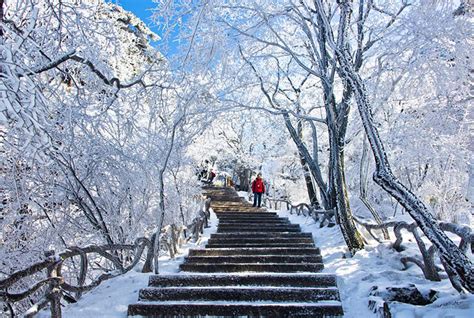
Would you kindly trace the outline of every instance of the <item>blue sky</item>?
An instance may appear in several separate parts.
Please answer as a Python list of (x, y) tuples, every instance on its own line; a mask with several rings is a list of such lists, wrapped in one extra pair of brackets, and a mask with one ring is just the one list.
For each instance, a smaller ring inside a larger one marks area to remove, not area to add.
[[(148, 25), (153, 29), (150, 17), (151, 17), (151, 12), (149, 9), (156, 7), (152, 0), (112, 0), (111, 2), (118, 4), (127, 10), (132, 12), (144, 21)], [(156, 31), (156, 28), (153, 30)]]
[[(152, 12), (150, 9), (156, 8), (156, 4), (151, 0), (108, 0), (123, 7), (124, 9), (133, 13), (149, 26), (152, 31), (153, 31), (161, 37), (161, 32), (153, 22), (151, 19)], [(168, 41), (169, 47), (167, 48), (168, 52), (161, 52), (168, 56), (176, 53), (177, 47), (173, 44), (175, 39), (177, 36), (177, 32), (171, 33), (171, 37)], [(153, 43), (154, 46), (158, 46), (158, 43)]]

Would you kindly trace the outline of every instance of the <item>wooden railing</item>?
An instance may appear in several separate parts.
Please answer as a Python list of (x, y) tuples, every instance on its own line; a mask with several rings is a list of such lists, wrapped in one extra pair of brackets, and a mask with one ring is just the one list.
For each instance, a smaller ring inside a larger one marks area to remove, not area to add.
[(290, 214), (303, 215), (303, 216), (312, 217), (315, 221), (320, 223), (320, 228), (326, 225), (330, 226), (334, 226), (334, 210), (327, 210), (317, 209), (313, 207), (306, 203), (294, 204), (289, 201), (284, 199), (280, 199), (265, 197), (264, 200), (264, 205), (270, 209), (281, 210), (282, 206), (286, 207)]
[[(136, 266), (144, 255), (144, 264), (141, 272), (151, 272), (153, 264), (153, 242), (156, 238), (156, 232), (150, 239), (143, 237), (137, 238), (133, 244), (93, 245), (82, 247), (73, 246), (60, 253), (49, 251), (45, 253), (45, 258), (27, 268), (13, 273), (6, 278), (0, 281), (0, 303), (4, 303), (4, 312), (14, 318), (18, 311), (26, 317), (33, 317), (41, 310), (49, 305), (52, 317), (57, 318), (61, 317), (61, 300), (71, 303), (77, 301), (83, 293), (89, 291), (104, 281), (126, 273)], [(204, 228), (208, 226), (210, 199), (203, 202), (203, 207), (190, 225), (178, 227), (174, 224), (165, 226), (159, 233), (160, 246), (165, 246), (171, 258), (177, 254), (182, 244), (192, 239), (198, 242), (203, 232)]]
[[(406, 269), (410, 262), (415, 264), (420, 267), (426, 279), (439, 282), (441, 278), (439, 273), (442, 269), (435, 264), (436, 248), (432, 245), (427, 247), (424, 241), (416, 223), (409, 223), (402, 221), (392, 221), (379, 224), (370, 223), (355, 216), (354, 217), (355, 222), (366, 229), (369, 234), (380, 243), (381, 239), (373, 231), (382, 231), (384, 228), (388, 229), (393, 228), (393, 232), (395, 236), (395, 240), (391, 245), (397, 252), (401, 252), (405, 249), (402, 245), (403, 241), (402, 230), (406, 230), (412, 234), (418, 246), (421, 256), (403, 256), (400, 260)], [(474, 254), (474, 234), (472, 230), (469, 226), (461, 226), (453, 223), (439, 222), (439, 226), (443, 231), (452, 233), (456, 235), (460, 238), (459, 248), (465, 253), (470, 249)]]
[[(382, 239), (378, 237), (374, 231), (380, 231), (383, 237), (391, 237), (383, 233), (392, 227), (395, 239), (391, 246), (400, 253), (404, 250), (403, 244), (403, 237), (401, 231), (405, 230), (411, 233), (415, 239), (420, 252), (421, 256), (402, 256), (400, 260), (406, 269), (409, 263), (413, 263), (420, 267), (423, 273), (425, 278), (434, 281), (439, 281), (442, 279), (439, 273), (443, 270), (435, 264), (436, 248), (432, 245), (427, 247), (415, 222), (409, 223), (402, 221), (394, 221), (377, 224), (368, 222), (358, 217), (354, 216), (354, 221), (361, 226), (378, 242), (382, 242)], [(285, 199), (278, 199), (266, 197), (264, 201), (265, 206), (271, 209), (281, 210), (283, 204), (290, 214), (302, 215), (311, 217), (316, 221), (320, 221), (320, 227), (323, 227), (327, 221), (328, 226), (334, 225), (333, 219), (334, 215), (334, 210), (318, 210), (305, 203), (298, 204), (296, 205)], [(469, 226), (462, 226), (452, 223), (440, 222), (439, 225), (442, 230), (457, 235), (460, 239), (459, 248), (465, 253), (470, 249), (474, 255), (474, 234), (472, 230)]]

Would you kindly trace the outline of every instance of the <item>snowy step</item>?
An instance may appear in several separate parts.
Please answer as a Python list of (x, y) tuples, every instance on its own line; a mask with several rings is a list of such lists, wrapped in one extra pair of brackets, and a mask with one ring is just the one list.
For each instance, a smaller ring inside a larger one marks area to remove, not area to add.
[(228, 238), (284, 238), (312, 238), (312, 233), (290, 232), (287, 233), (283, 232), (245, 232), (245, 236), (239, 233), (217, 233), (211, 234), (210, 239)]
[(258, 224), (263, 224), (267, 223), (269, 224), (273, 223), (286, 224), (291, 224), (289, 220), (285, 219), (273, 218), (218, 218), (219, 224), (233, 224), (238, 223), (242, 224), (245, 223)]
[(283, 237), (257, 238), (253, 237), (243, 236), (238, 238), (225, 238), (221, 237), (217, 238), (212, 238), (208, 240), (208, 244), (239, 243), (262, 243), (260, 244), (267, 243), (313, 243), (313, 238), (309, 237)]
[(227, 220), (223, 221), (219, 220), (218, 226), (236, 226), (245, 227), (250, 226), (257, 227), (257, 228), (261, 226), (282, 226), (295, 225), (297, 224), (293, 224), (288, 221), (275, 219), (265, 221), (265, 220), (254, 221), (252, 220)]
[(203, 249), (193, 249), (189, 250), (188, 256), (208, 256), (243, 255), (319, 255), (320, 251), (318, 247), (306, 248), (284, 248), (278, 247), (276, 248), (225, 248)]
[(290, 222), (288, 219), (272, 218), (264, 218), (260, 219), (252, 218), (237, 218), (239, 219), (231, 218), (219, 218), (219, 225), (239, 224), (290, 224)]
[(128, 316), (154, 317), (155, 318), (179, 316), (207, 316), (230, 317), (251, 317), (286, 318), (304, 318), (334, 317), (343, 316), (342, 304), (338, 301), (324, 301), (313, 303), (286, 303), (266, 302), (268, 303), (234, 302), (225, 302), (214, 302), (210, 303), (196, 302), (143, 302), (130, 305), (128, 309)]
[(301, 230), (300, 226), (296, 224), (284, 223), (237, 223), (231, 224), (233, 223), (228, 223), (226, 224), (218, 224), (218, 229), (237, 228), (238, 226), (242, 230), (249, 231), (247, 230), (260, 231), (261, 229), (270, 228), (282, 228), (280, 229), (291, 228)]
[(305, 255), (303, 256), (299, 255), (281, 256), (275, 255), (253, 256), (233, 255), (235, 256), (195, 256), (186, 258), (186, 263), (252, 263), (321, 263), (322, 259), (321, 255)]
[[(238, 216), (221, 216), (217, 213), (217, 217), (220, 222), (225, 221), (231, 220), (236, 221), (242, 220), (245, 221), (263, 221), (283, 219), (275, 215), (265, 216)], [(220, 213), (224, 213), (222, 212), (217, 212)]]
[(221, 202), (243, 202), (243, 198), (236, 196), (215, 195), (208, 195), (206, 196), (212, 199), (210, 200), (218, 200)]
[(177, 274), (167, 275), (151, 275), (149, 281), (149, 286), (154, 287), (172, 287), (213, 286), (249, 286), (300, 287), (336, 287), (336, 278), (334, 275), (318, 273), (314, 274), (297, 274), (250, 274), (240, 275), (222, 274), (194, 275), (190, 274), (186, 275)]
[(251, 206), (253, 205), (248, 202), (244, 201), (243, 200), (238, 202), (236, 201), (232, 201), (220, 200), (218, 201), (214, 200), (214, 202), (211, 198), (211, 205), (218, 206), (230, 206), (241, 207), (245, 206), (246, 207)]
[(269, 240), (263, 240), (255, 241), (251, 240), (247, 240), (225, 241), (219, 240), (217, 241), (211, 240), (206, 244), (206, 248), (227, 248), (244, 247), (242, 248), (249, 247), (263, 247), (261, 248), (270, 247), (315, 247), (314, 242), (310, 241), (299, 241), (297, 240), (285, 241), (285, 239), (277, 240), (279, 239), (273, 239), (276, 241), (272, 242)]
[(300, 226), (296, 226), (290, 225), (292, 226), (268, 226), (254, 227), (244, 228), (236, 226), (230, 226), (218, 227), (217, 232), (218, 233), (237, 232), (242, 233), (243, 237), (244, 236), (246, 232), (256, 232), (254, 231), (263, 232), (299, 232), (302, 230), (298, 227)]
[(298, 224), (284, 223), (257, 223), (250, 222), (246, 223), (220, 223), (218, 224), (218, 228), (230, 228), (239, 227), (246, 230), (251, 229), (257, 229), (270, 227), (293, 228), (301, 229), (299, 225)]
[(304, 272), (320, 272), (324, 267), (322, 263), (267, 263), (263, 264), (245, 263), (222, 263), (218, 264), (206, 263), (185, 263), (180, 265), (181, 271), (192, 272), (212, 273), (221, 272), (272, 272), (281, 273)]
[(277, 213), (273, 212), (240, 212), (226, 211), (224, 212), (215, 212), (215, 213), (218, 218), (221, 217), (267, 217), (271, 218), (278, 217)]
[(302, 288), (278, 287), (274, 288), (270, 287), (258, 287), (254, 286), (248, 287), (223, 287), (218, 287), (150, 287), (139, 290), (139, 301), (190, 301), (236, 301), (234, 300), (255, 302), (262, 301), (285, 302), (314, 302), (324, 300), (339, 300), (339, 294), (337, 288), (332, 287), (326, 288)]
[(279, 228), (290, 228), (301, 229), (299, 224), (283, 223), (279, 224), (279, 223), (274, 224), (270, 223), (258, 223), (260, 224), (252, 223), (230, 223), (224, 224), (226, 223), (222, 224), (218, 224), (218, 228), (236, 228), (240, 227), (241, 230), (246, 230), (250, 228), (251, 229), (272, 228), (272, 227)]
[(171, 275), (155, 275), (150, 277), (149, 287), (140, 290), (138, 303), (130, 305), (128, 313), (130, 316), (174, 318), (181, 317), (266, 317), (270, 318), (311, 317), (342, 317), (343, 311), (340, 301), (335, 276), (319, 273), (324, 267), (319, 249), (315, 247), (311, 233), (302, 233), (299, 225), (290, 223), (289, 219), (280, 217), (274, 212), (268, 212), (263, 208), (253, 207), (230, 189), (206, 187), (205, 195), (211, 199), (211, 206), (219, 220), (217, 233), (212, 234), (205, 249), (190, 250), (184, 264), (180, 265), (181, 274)]
[(277, 247), (294, 248), (315, 247), (314, 243), (209, 243), (211, 244), (206, 244), (205, 248), (225, 248), (246, 247)]
[(265, 209), (256, 207), (254, 207), (250, 204), (242, 203), (238, 206), (221, 206), (214, 204), (213, 206), (214, 208), (214, 212), (219, 213), (266, 213)]
[(241, 198), (227, 198), (229, 199), (220, 201), (217, 203), (211, 199), (211, 206), (220, 207), (243, 207), (241, 206), (248, 207), (252, 205), (246, 205), (248, 204), (239, 199)]

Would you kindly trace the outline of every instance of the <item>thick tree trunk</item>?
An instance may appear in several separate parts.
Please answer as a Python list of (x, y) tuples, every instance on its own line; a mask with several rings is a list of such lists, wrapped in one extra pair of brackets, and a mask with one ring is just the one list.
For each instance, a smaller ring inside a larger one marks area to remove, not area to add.
[(163, 177), (164, 171), (163, 171), (161, 172), (160, 173), (160, 204), (159, 202), (160, 211), (156, 235), (153, 246), (154, 262), (153, 260), (154, 268), (154, 272), (155, 274), (159, 274), (159, 263), (160, 239), (161, 230), (163, 227), (164, 220), (165, 214), (165, 205), (164, 184)]
[(383, 236), (385, 240), (389, 240), (390, 236), (388, 230), (383, 224), (383, 222), (380, 216), (370, 203), (367, 196), (368, 180), (368, 167), (369, 163), (368, 158), (368, 145), (367, 138), (364, 133), (363, 142), (363, 146), (361, 159), (360, 164), (360, 174), (359, 176), (360, 182), (359, 186), (360, 190), (360, 199), (371, 213), (376, 223), (382, 227)]
[[(0, 0), (0, 22), (4, 23), (3, 22), (4, 18), (4, 7), (3, 9), (4, 4), (4, 0)], [(4, 26), (0, 25), (0, 37), (3, 37), (4, 34), (3, 27)]]
[(304, 156), (299, 153), (301, 163), (305, 180), (307, 190), (309, 199), (312, 206), (320, 210), (321, 206), (317, 198), (317, 195), (316, 190), (313, 184), (311, 176), (311, 173), (306, 163)]
[[(466, 291), (474, 293), (474, 269), (472, 264), (468, 257), (451, 241), (441, 229), (435, 219), (422, 201), (405, 186), (393, 175), (383, 144), (373, 120), (372, 115), (371, 106), (366, 91), (365, 85), (359, 75), (354, 69), (350, 57), (345, 51), (343, 46), (335, 48), (335, 52), (339, 62), (341, 73), (344, 79), (350, 83), (354, 89), (356, 101), (363, 124), (366, 133), (373, 153), (376, 165), (376, 170), (373, 177), (374, 181), (378, 184), (399, 202), (408, 212), (416, 222), (420, 228), (437, 249), (445, 269), (448, 274), (453, 287), (459, 291)], [(347, 10), (343, 7), (342, 11)]]
[(353, 253), (364, 248), (364, 245), (362, 237), (356, 227), (352, 216), (352, 212), (350, 206), (345, 177), (343, 160), (343, 156), (339, 155), (336, 159), (336, 169), (333, 170), (334, 175), (337, 203), (336, 216), (348, 248)]
[(312, 139), (313, 155), (312, 157), (316, 164), (316, 168), (317, 168), (314, 173), (318, 177), (314, 179), (316, 180), (320, 180), (321, 184), (317, 183), (319, 187), (320, 193), (321, 202), (323, 206), (328, 210), (329, 202), (325, 202), (326, 196), (323, 194), (327, 192), (327, 185), (321, 180), (323, 180), (321, 170), (319, 169), (318, 138), (317, 130), (315, 125), (313, 121), (309, 121), (310, 127), (311, 125), (312, 135)]
[[(306, 160), (304, 156), (300, 151), (299, 153), (300, 163), (301, 163), (305, 180), (307, 190), (309, 199), (312, 206), (318, 209), (322, 208), (321, 207), (319, 202), (317, 198), (317, 195), (316, 190), (313, 184), (313, 179), (312, 181), (311, 173), (306, 162)], [(297, 126), (298, 131), (298, 135), (301, 141), (303, 138), (303, 126), (301, 120), (299, 120)]]
[[(337, 127), (334, 114), (330, 109), (327, 113), (327, 118), (330, 147), (330, 159), (333, 187), (335, 192), (336, 210), (336, 220), (340, 227), (346, 243), (351, 253), (354, 253), (364, 247), (363, 239), (356, 227), (352, 216), (345, 179), (344, 164), (344, 146), (343, 142), (344, 138), (340, 138), (340, 132)], [(332, 105), (332, 101), (326, 101), (328, 105)]]
[(241, 191), (249, 191), (250, 187), (250, 169), (246, 168), (244, 168), (238, 172), (238, 177), (240, 182), (239, 189)]

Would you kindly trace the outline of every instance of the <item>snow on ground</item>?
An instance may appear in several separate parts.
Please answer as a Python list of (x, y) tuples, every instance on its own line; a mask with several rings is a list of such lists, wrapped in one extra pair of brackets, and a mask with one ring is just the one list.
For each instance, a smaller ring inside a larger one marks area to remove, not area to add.
[[(321, 248), (325, 268), (323, 272), (336, 274), (338, 278), (338, 284), (346, 318), (365, 317), (377, 317), (368, 308), (368, 295), (372, 286), (378, 286), (382, 287), (406, 285), (410, 283), (415, 284), (422, 293), (433, 289), (440, 292), (440, 297), (432, 304), (425, 306), (417, 306), (400, 303), (390, 305), (393, 318), (463, 318), (474, 317), (474, 295), (460, 295), (452, 288), (448, 279), (444, 279), (440, 282), (432, 282), (425, 279), (420, 269), (414, 265), (404, 271), (400, 259), (401, 254), (389, 248), (389, 243), (368, 245), (364, 250), (360, 251), (352, 258), (343, 258), (347, 250), (338, 226), (321, 228), (310, 218), (302, 216), (290, 215), (287, 211), (278, 213), (283, 217), (288, 217), (292, 223), (299, 223), (304, 232), (312, 232), (317, 246)], [(408, 236), (403, 245), (408, 248), (402, 254), (418, 254), (416, 243), (410, 243)]]
[[(152, 273), (139, 273), (143, 264), (139, 264), (135, 269), (125, 274), (113, 279), (106, 281), (90, 292), (84, 295), (77, 303), (69, 305), (63, 309), (63, 317), (68, 318), (120, 318), (127, 317), (127, 313), (128, 305), (138, 301), (138, 291), (148, 285), (148, 280)], [(205, 229), (202, 237), (199, 242), (186, 244), (181, 248), (181, 252), (179, 256), (172, 260), (165, 256), (160, 258), (159, 263), (159, 270), (160, 274), (174, 274), (178, 273), (180, 264), (184, 262), (184, 258), (188, 253), (188, 249), (202, 247), (207, 243), (211, 233), (216, 233), (217, 223), (217, 219), (214, 213), (211, 213), (210, 228)], [(44, 311), (38, 316), (41, 318), (51, 317), (49, 311)]]

